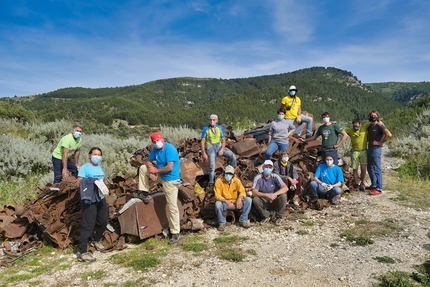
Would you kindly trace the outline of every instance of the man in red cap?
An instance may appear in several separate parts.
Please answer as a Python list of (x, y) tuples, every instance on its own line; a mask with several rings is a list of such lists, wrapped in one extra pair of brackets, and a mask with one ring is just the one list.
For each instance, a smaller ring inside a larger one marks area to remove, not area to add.
[[(140, 199), (147, 205), (151, 200), (148, 192), (149, 190), (149, 180), (157, 181), (162, 184), (169, 212), (169, 223), (170, 231), (172, 235), (169, 244), (177, 243), (179, 239), (180, 227), (179, 209), (177, 205), (178, 193), (178, 186), (180, 183), (180, 162), (178, 153), (175, 147), (171, 144), (165, 141), (165, 140), (160, 132), (153, 132), (150, 137), (154, 146), (144, 165), (139, 167), (139, 185), (138, 183), (139, 192), (135, 193), (134, 196)], [(156, 160), (156, 166), (152, 163)]]

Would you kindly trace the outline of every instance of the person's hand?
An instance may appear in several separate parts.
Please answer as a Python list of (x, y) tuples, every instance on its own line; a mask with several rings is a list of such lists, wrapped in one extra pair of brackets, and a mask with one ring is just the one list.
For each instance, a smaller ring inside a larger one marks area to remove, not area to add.
[(299, 180), (292, 178), (288, 181), (290, 181), (291, 185), (295, 185), (299, 182), (297, 181)]
[(327, 184), (325, 183), (321, 183), (321, 185), (325, 190), (327, 186)]
[(152, 181), (156, 181), (157, 179), (157, 175), (152, 173), (150, 173), (149, 177)]
[(332, 147), (336, 150), (339, 148), (339, 144), (336, 144)]
[(78, 170), (80, 169), (81, 165), (77, 163), (75, 165)]
[(333, 189), (333, 185), (326, 185), (328, 186), (326, 187), (328, 192), (330, 190)]
[(67, 168), (63, 168), (62, 171), (62, 176), (63, 178), (67, 178), (68, 174), (68, 169)]
[(276, 196), (273, 192), (273, 194), (267, 194), (267, 198), (271, 201), (270, 202), (275, 200), (277, 198), (277, 194)]
[(231, 202), (227, 200), (225, 203), (227, 204), (228, 208), (228, 209), (233, 210), (235, 209), (235, 205)]
[(158, 174), (158, 168), (154, 167), (155, 166), (150, 166), (148, 169), (148, 171), (152, 174)]
[(305, 141), (306, 143), (305, 139), (304, 139), (301, 137), (299, 137), (299, 140), (304, 143)]
[(301, 122), (301, 116), (297, 116), (296, 121), (296, 122), (300, 124)]
[(204, 162), (207, 161), (208, 161), (208, 156), (205, 152), (202, 156)]
[(239, 197), (236, 203), (236, 208), (238, 209), (242, 209), (243, 206), (241, 197)]
[(225, 149), (220, 149), (220, 151), (218, 153), (219, 156), (223, 156), (224, 150)]

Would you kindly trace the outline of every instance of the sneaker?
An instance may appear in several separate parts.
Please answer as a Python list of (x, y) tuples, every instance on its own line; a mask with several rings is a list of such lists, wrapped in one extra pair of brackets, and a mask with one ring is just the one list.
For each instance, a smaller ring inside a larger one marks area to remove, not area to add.
[(276, 218), (274, 222), (276, 226), (281, 226), (282, 224), (282, 219), (281, 218), (277, 218), (277, 220)]
[(265, 224), (269, 222), (271, 218), (269, 217), (267, 217), (260, 221), (261, 224)]
[(151, 201), (152, 197), (150, 195), (146, 195), (142, 192), (134, 192), (133, 195), (133, 197), (137, 198), (141, 200), (146, 204), (147, 204)]
[(333, 205), (338, 205), (338, 201), (334, 198), (330, 200), (330, 203)]
[(96, 257), (95, 259), (90, 252), (86, 252), (82, 254), (79, 253), (78, 256), (78, 261), (81, 262), (92, 262), (96, 261)]
[(224, 231), (225, 229), (225, 225), (227, 224), (219, 224), (218, 228), (216, 229), (219, 231)]
[(170, 244), (174, 244), (178, 242), (180, 238), (179, 232), (178, 234), (172, 234), (172, 236), (169, 241), (168, 243)]
[(376, 189), (374, 189), (368, 194), (373, 195), (378, 195), (382, 194), (382, 192)]
[(312, 134), (306, 134), (305, 139), (311, 138), (312, 136)]
[(239, 225), (244, 228), (250, 228), (251, 226), (249, 222), (250, 221), (247, 221), (243, 222), (239, 222)]
[(98, 251), (102, 251), (101, 252), (105, 250), (105, 248), (101, 242), (99, 241), (92, 241), (90, 245), (94, 247), (96, 247), (94, 248)]
[(359, 186), (359, 191), (365, 191), (365, 186), (362, 182)]
[(214, 183), (209, 183), (208, 188), (209, 186), (209, 191), (212, 192), (214, 192)]

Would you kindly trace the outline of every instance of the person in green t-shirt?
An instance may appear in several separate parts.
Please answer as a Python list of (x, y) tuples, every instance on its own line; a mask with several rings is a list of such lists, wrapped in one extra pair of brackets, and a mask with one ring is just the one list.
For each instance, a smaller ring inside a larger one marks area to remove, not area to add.
[[(336, 123), (332, 123), (330, 120), (330, 115), (327, 111), (322, 114), (322, 119), (324, 124), (319, 127), (316, 133), (312, 137), (305, 139), (299, 139), (303, 142), (314, 141), (317, 137), (322, 136), (322, 146), (321, 155), (324, 163), (326, 158), (329, 154), (333, 159), (336, 166), (338, 163), (338, 149), (341, 144), (346, 140), (348, 136), (341, 126)], [(338, 143), (338, 138), (339, 134), (343, 135)]]
[[(78, 177), (78, 170), (80, 166), (78, 162), (79, 161), (80, 149), (82, 142), (81, 136), (83, 131), (82, 125), (77, 124), (72, 127), (72, 132), (62, 137), (57, 146), (54, 150), (52, 154), (52, 160), (54, 172), (54, 183), (60, 183), (63, 178), (67, 177), (69, 170), (73, 177)], [(70, 158), (73, 154), (73, 162)]]

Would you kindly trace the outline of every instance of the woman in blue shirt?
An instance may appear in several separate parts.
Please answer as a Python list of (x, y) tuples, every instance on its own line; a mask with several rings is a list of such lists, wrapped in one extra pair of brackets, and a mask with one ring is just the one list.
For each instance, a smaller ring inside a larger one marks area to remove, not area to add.
[[(96, 183), (103, 183), (104, 177), (104, 172), (99, 164), (102, 159), (102, 153), (101, 149), (97, 147), (93, 147), (89, 153), (89, 162), (81, 166), (78, 173), (78, 185), (80, 186), (81, 192), (82, 226), (80, 236), (79, 251), (78, 260), (84, 262), (92, 262), (96, 260), (89, 251), (87, 253), (87, 246), (88, 240), (93, 234), (95, 232), (91, 245), (100, 251), (104, 251), (104, 246), (100, 243), (108, 221), (108, 212), (106, 200), (104, 196), (100, 195)], [(90, 197), (87, 193), (91, 193)]]

